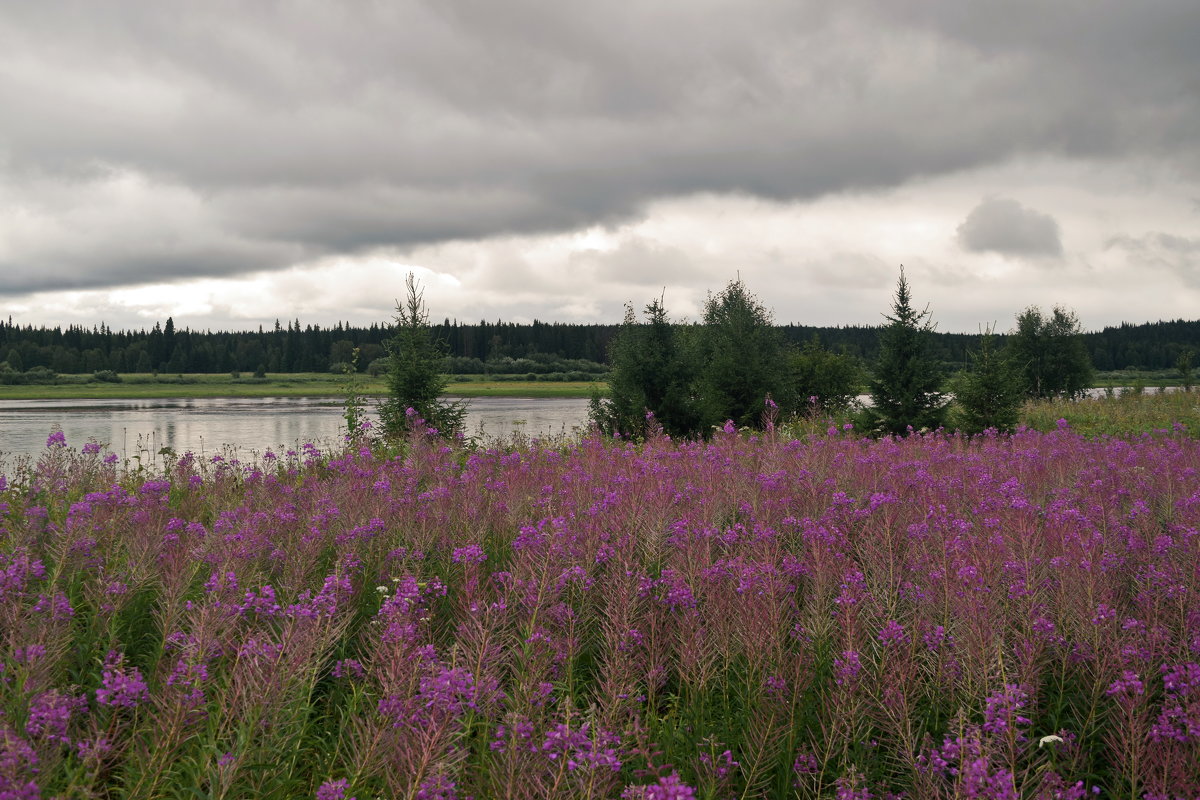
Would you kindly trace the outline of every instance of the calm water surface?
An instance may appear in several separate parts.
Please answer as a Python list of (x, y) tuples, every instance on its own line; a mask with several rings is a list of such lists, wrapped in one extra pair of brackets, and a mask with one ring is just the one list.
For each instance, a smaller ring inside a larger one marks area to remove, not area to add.
[[(345, 432), (341, 404), (328, 397), (281, 398), (210, 398), (129, 400), (0, 400), (0, 467), (22, 456), (36, 456), (43, 450), (49, 432), (61, 428), (69, 445), (77, 449), (89, 441), (97, 441), (124, 459), (147, 453), (156, 455), (164, 446), (180, 454), (190, 451), (200, 455), (214, 455), (234, 447), (244, 458), (270, 449), (284, 452), (308, 441), (323, 447), (337, 443)], [(470, 401), (467, 416), (468, 434), (504, 438), (518, 431), (532, 438), (568, 433), (587, 423), (587, 399), (476, 398)], [(1103, 396), (1104, 390), (1094, 389), (1089, 394)], [(869, 396), (858, 398), (869, 403)]]
[[(77, 449), (90, 440), (99, 442), (123, 458), (168, 447), (177, 453), (217, 454), (231, 446), (246, 457), (270, 449), (282, 452), (309, 441), (323, 447), (336, 442), (345, 431), (342, 407), (335, 398), (215, 398), (127, 400), (0, 400), (0, 457), (5, 463), (24, 455), (35, 456), (44, 449), (48, 433), (57, 428), (64, 432), (68, 445)], [(476, 398), (470, 401), (467, 414), (467, 434), (503, 437), (518, 431), (531, 437), (568, 433), (587, 422), (587, 399)]]

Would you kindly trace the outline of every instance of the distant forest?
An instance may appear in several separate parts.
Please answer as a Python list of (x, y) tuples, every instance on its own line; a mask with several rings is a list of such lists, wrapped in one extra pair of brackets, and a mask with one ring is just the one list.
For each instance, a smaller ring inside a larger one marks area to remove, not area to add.
[[(365, 370), (374, 363), (378, 369), (390, 331), (387, 325), (356, 327), (340, 323), (330, 327), (275, 322), (273, 329), (243, 332), (177, 330), (171, 318), (150, 330), (114, 331), (106, 326), (53, 328), (16, 325), (10, 320), (0, 320), (0, 360), (17, 373), (40, 368), (63, 374), (112, 372), (209, 373), (263, 371), (273, 373), (342, 371), (357, 347), (359, 370)], [(458, 374), (500, 374), (564, 372), (599, 373), (607, 362), (608, 345), (621, 326), (599, 324), (482, 322), (469, 324), (446, 320), (432, 327), (449, 348), (446, 372)], [(1200, 321), (1179, 320), (1110, 327), (1083, 335), (1094, 365), (1099, 370), (1133, 369), (1154, 370), (1173, 368), (1180, 353), (1200, 349)], [(816, 336), (823, 347), (871, 362), (877, 356), (878, 326), (823, 327), (787, 325), (779, 327), (790, 342), (804, 343)], [(963, 364), (979, 338), (976, 334), (933, 333), (935, 355), (951, 365)]]

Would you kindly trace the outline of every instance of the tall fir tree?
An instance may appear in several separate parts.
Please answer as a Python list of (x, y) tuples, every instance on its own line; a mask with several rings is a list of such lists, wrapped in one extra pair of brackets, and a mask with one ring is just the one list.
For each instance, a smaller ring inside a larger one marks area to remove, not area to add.
[(385, 433), (397, 435), (411, 428), (414, 416), (419, 417), (446, 438), (462, 432), (465, 422), (466, 405), (461, 401), (446, 402), (439, 399), (449, 381), (440, 368), (447, 351), (444, 343), (436, 339), (430, 325), (422, 291), (418, 287), (413, 272), (406, 277), (407, 296), (405, 302), (398, 306), (393, 336), (387, 341), (389, 394), (378, 408)]
[(886, 316), (888, 323), (880, 332), (880, 352), (870, 384), (872, 407), (866, 411), (872, 427), (878, 433), (904, 435), (911, 429), (915, 431), (938, 429), (944, 422), (947, 400), (941, 389), (943, 378), (942, 365), (928, 354), (929, 335), (933, 328), (928, 309), (918, 312), (913, 308), (908, 284), (902, 267), (894, 299), (892, 314)]
[(735, 279), (719, 294), (708, 298), (705, 307), (702, 346), (703, 363), (700, 380), (705, 415), (711, 424), (720, 424), (730, 419), (740, 426), (757, 427), (761, 422), (767, 397), (771, 396), (775, 402), (783, 402), (788, 394), (788, 358), (781, 332), (775, 327), (770, 313), (746, 287), (740, 279)]

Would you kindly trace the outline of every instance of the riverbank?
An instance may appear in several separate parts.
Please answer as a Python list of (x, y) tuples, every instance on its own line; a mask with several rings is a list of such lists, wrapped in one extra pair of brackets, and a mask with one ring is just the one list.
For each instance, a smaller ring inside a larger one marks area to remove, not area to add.
[[(123, 376), (120, 382), (83, 381), (85, 376), (63, 376), (62, 382), (50, 384), (0, 385), (0, 400), (127, 399), (201, 398), (220, 397), (252, 398), (269, 397), (345, 397), (347, 380), (344, 376), (315, 373), (296, 374), (272, 375), (262, 378), (206, 374), (164, 375), (136, 374)], [(447, 395), (462, 397), (589, 398), (594, 390), (607, 394), (607, 386), (604, 382), (581, 381), (575, 382), (494, 380), (456, 380), (447, 385)], [(374, 397), (387, 395), (385, 379), (359, 375), (358, 394)]]

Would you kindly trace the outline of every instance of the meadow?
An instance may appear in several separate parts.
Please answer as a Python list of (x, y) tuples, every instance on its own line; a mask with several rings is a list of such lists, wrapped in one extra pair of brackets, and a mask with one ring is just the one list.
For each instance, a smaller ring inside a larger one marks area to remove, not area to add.
[(1021, 410), (1020, 417), (1024, 425), (1043, 431), (1053, 430), (1059, 419), (1066, 419), (1073, 429), (1087, 436), (1124, 436), (1137, 433), (1148, 433), (1172, 428), (1175, 424), (1182, 424), (1195, 434), (1200, 431), (1200, 393), (1177, 391), (1168, 393), (1150, 392), (1127, 392), (1109, 397), (1098, 397), (1074, 401), (1058, 400), (1027, 402)]
[(100, 447), (51, 435), (38, 461), (0, 481), (0, 797), (195, 798), (752, 798), (1195, 798), (1200, 785), (1200, 444), (1182, 424), (1124, 436), (1085, 435), (1062, 417), (1046, 428), (966, 439), (944, 433), (874, 441), (836, 424), (804, 434), (721, 430), (708, 442), (677, 443), (661, 436), (639, 445), (595, 438), (470, 449), (418, 431), (399, 444), (269, 453), (254, 464), (184, 455), (160, 471), (127, 470)]

